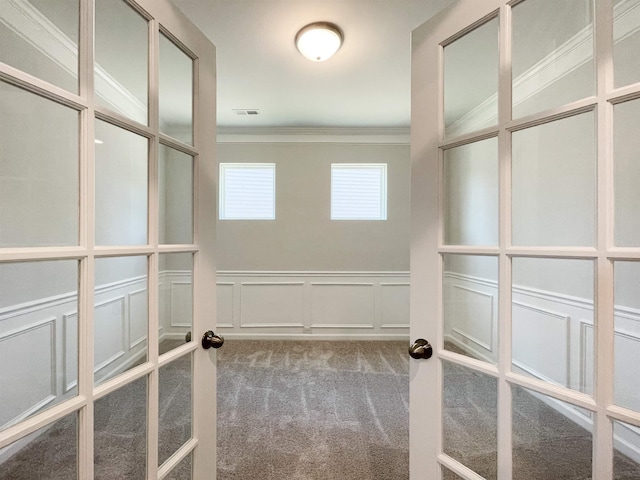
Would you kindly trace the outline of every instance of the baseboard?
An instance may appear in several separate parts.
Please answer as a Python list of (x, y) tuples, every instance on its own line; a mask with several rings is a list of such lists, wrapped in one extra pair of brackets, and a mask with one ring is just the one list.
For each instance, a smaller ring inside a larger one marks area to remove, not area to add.
[(405, 341), (409, 342), (410, 338), (408, 334), (391, 334), (387, 335), (375, 334), (352, 334), (348, 333), (334, 334), (291, 334), (269, 333), (258, 334), (258, 333), (229, 333), (223, 335), (225, 339), (232, 340), (277, 340), (300, 341), (369, 341)]

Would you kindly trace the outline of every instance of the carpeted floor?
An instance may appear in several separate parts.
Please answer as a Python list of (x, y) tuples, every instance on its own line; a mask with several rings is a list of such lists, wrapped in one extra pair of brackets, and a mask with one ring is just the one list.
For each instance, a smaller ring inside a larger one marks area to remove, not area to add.
[(218, 389), (218, 480), (245, 480), (258, 478), (266, 480), (402, 480), (408, 478), (408, 397), (409, 389), (408, 368), (407, 342), (298, 342), (228, 341), (222, 349), (219, 359)]
[[(228, 341), (218, 353), (218, 480), (409, 480), (408, 463), (408, 361), (405, 342), (274, 342)], [(514, 390), (514, 480), (579, 480), (591, 478), (591, 435), (519, 387)], [(496, 479), (496, 384), (494, 379), (446, 362), (444, 401), (444, 447), (446, 452), (488, 479)], [(96, 478), (107, 480), (135, 480), (145, 478), (146, 381), (141, 379), (103, 398), (95, 404), (96, 436)], [(57, 423), (0, 466), (0, 480), (67, 480), (76, 478), (76, 419), (73, 415)], [(160, 370), (160, 461), (169, 457), (190, 435), (190, 362), (188, 356)], [(616, 453), (614, 480), (640, 480), (640, 465)], [(170, 480), (190, 480), (190, 458), (169, 475)], [(458, 480), (455, 474), (445, 471), (444, 480)]]

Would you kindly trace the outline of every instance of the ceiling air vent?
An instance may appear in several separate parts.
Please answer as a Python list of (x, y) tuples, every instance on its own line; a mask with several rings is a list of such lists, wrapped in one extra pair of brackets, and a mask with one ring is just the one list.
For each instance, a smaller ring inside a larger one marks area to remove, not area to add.
[(259, 113), (259, 109), (233, 109), (233, 110), (236, 114), (237, 115), (258, 115)]

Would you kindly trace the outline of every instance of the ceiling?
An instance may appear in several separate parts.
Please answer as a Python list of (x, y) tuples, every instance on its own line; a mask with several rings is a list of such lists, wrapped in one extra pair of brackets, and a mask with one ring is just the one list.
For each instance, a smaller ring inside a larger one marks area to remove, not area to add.
[[(410, 122), (410, 32), (453, 0), (172, 0), (217, 46), (218, 100), (218, 126), (232, 128), (293, 127), (408, 127)], [(344, 33), (344, 44), (335, 56), (324, 62), (311, 62), (298, 53), (293, 42), (296, 31), (314, 21), (328, 21), (339, 25)], [(259, 109), (259, 115), (237, 115), (234, 109)]]

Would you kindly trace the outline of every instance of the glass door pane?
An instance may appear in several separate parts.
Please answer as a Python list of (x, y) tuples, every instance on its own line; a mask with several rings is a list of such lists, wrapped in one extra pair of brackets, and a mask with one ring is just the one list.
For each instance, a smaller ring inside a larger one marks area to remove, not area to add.
[(30, 1), (4, 1), (0, 10), (0, 61), (73, 93), (78, 93), (79, 0), (32, 0)]
[(570, 404), (524, 388), (512, 386), (513, 468), (513, 480), (540, 480), (573, 478), (586, 480), (592, 478), (592, 461), (593, 437), (591, 432), (570, 419), (570, 417), (561, 412), (574, 409)]
[(193, 157), (166, 146), (160, 144), (159, 157), (159, 176), (158, 183), (160, 199), (159, 210), (159, 244), (193, 244), (194, 182), (193, 169), (194, 161)]
[(594, 0), (564, 0), (560, 2), (551, 2), (547, 0), (527, 0), (516, 4), (512, 11), (512, 58), (513, 118), (521, 117), (572, 102), (595, 94), (594, 27)]
[(78, 369), (78, 298), (79, 266), (77, 260), (55, 260), (49, 261), (0, 263), (0, 430), (4, 430), (26, 419), (78, 395), (77, 381)]
[(637, 60), (637, 53), (640, 49), (640, 0), (614, 0), (614, 15), (613, 29), (614, 45), (613, 50), (615, 87), (621, 87), (640, 81), (640, 64)]
[(147, 377), (143, 377), (111, 393), (95, 402), (94, 425), (94, 470), (96, 479), (107, 479), (118, 478), (136, 480), (145, 480), (147, 473), (147, 429), (148, 399), (147, 395), (148, 381)]
[(0, 457), (2, 461), (2, 467), (0, 471), (0, 480), (28, 480), (38, 478), (54, 480), (72, 480), (78, 478), (78, 413), (73, 413), (47, 426), (37, 430), (30, 436), (17, 441), (0, 450)]
[(0, 175), (0, 247), (33, 247), (78, 245), (79, 219), (79, 139), (80, 120), (78, 111), (4, 82), (0, 81)]
[(100, 120), (96, 120), (96, 140), (95, 147), (96, 167), (95, 180), (95, 201), (96, 245), (140, 245), (147, 244), (147, 226), (148, 204), (147, 194), (148, 176), (148, 139)]
[(96, 0), (95, 9), (95, 53), (94, 76), (97, 103), (138, 122), (147, 124), (148, 98), (148, 22), (123, 0)]
[(160, 35), (160, 76), (159, 80), (160, 88), (160, 131), (176, 139), (188, 144), (193, 144), (193, 60), (178, 47), (165, 35)]
[(593, 113), (586, 113), (534, 127), (514, 132), (512, 138), (512, 200), (513, 244), (525, 246), (592, 246), (595, 240), (596, 162), (595, 120)]
[(192, 375), (193, 363), (191, 354), (187, 354), (160, 368), (159, 373), (159, 440), (158, 463), (160, 466), (192, 437)]
[[(444, 123), (445, 137), (457, 136), (497, 124), (498, 104), (498, 59), (499, 21), (496, 17), (449, 44), (444, 48)], [(474, 88), (469, 88), (467, 80), (471, 75), (474, 79)]]

